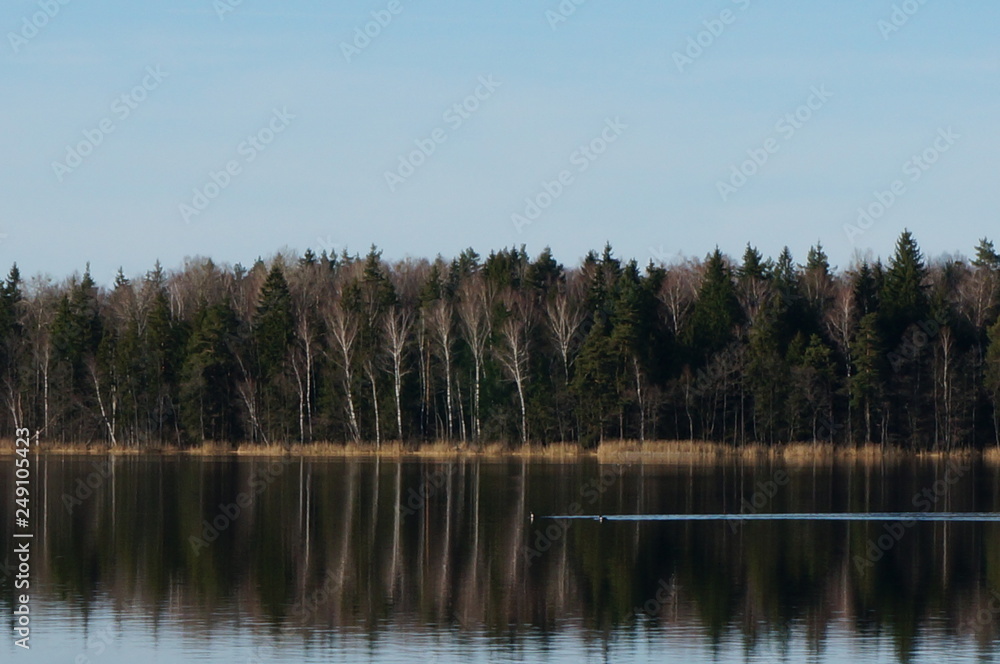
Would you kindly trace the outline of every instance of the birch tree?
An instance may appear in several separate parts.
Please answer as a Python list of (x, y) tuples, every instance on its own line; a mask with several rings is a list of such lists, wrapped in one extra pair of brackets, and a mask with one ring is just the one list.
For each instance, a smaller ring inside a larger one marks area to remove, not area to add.
[(527, 444), (529, 440), (527, 420), (526, 385), (529, 378), (529, 332), (532, 319), (529, 303), (522, 294), (509, 291), (504, 295), (505, 318), (500, 326), (500, 341), (496, 354), (498, 360), (516, 387), (520, 412), (520, 435), (522, 444)]
[(484, 362), (491, 333), (492, 323), (491, 318), (492, 298), (485, 281), (478, 274), (462, 284), (460, 289), (458, 310), (462, 334), (472, 353), (474, 370), (472, 404), (473, 436), (476, 441), (480, 440), (482, 434), (480, 396)]

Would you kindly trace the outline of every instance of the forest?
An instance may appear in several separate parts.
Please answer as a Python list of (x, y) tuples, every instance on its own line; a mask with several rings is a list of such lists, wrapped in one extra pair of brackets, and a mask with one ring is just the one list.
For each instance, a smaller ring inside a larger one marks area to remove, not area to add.
[(948, 257), (928, 261), (909, 231), (902, 233), (889, 260), (859, 259), (843, 270), (832, 268), (820, 244), (799, 265), (786, 248), (773, 260), (749, 245), (738, 262), (716, 250), (704, 258), (645, 265), (592, 251), (575, 267), (564, 267), (548, 249), (532, 259), (523, 247), (492, 251), (485, 259), (469, 248), (454, 259), (386, 261), (374, 246), (366, 255), (288, 254), (229, 268), (205, 258), (188, 259), (179, 270), (167, 271), (158, 263), (143, 277), (131, 280), (120, 271), (110, 287), (98, 287), (88, 269), (60, 282), (41, 275), (24, 281), (15, 264), (0, 287), (0, 425), (6, 431), (29, 426), (45, 442), (145, 449), (222, 444), (352, 444), (377, 447), (386, 442), (529, 445), (569, 442), (591, 449), (606, 440), (684, 440), (769, 445), (800, 441), (851, 446), (877, 444), (915, 450), (977, 448), (1000, 444), (1000, 256), (988, 239), (980, 240), (972, 259)]

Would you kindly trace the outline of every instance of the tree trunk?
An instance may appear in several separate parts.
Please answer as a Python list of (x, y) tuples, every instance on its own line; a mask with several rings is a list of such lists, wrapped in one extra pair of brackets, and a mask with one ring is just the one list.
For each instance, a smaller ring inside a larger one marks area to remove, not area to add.
[(394, 354), (394, 395), (397, 429), (397, 434), (398, 440), (403, 441), (401, 406), (401, 359), (398, 354)]
[(366, 370), (371, 388), (374, 415), (376, 447), (380, 449), (381, 443), (380, 414), (378, 400), (375, 372), (370, 363), (366, 363)]
[(526, 405), (524, 395), (523, 380), (519, 375), (516, 381), (521, 413), (521, 422), (522, 444), (528, 444), (528, 437), (526, 419)]
[(93, 381), (101, 414), (109, 434), (112, 448), (117, 447), (117, 442), (113, 425), (108, 419), (102, 396), (95, 366), (91, 364), (89, 367)]
[(640, 443), (645, 442), (645, 408), (644, 397), (642, 387), (641, 375), (637, 359), (633, 356), (633, 363), (634, 367), (638, 402), (640, 414)]

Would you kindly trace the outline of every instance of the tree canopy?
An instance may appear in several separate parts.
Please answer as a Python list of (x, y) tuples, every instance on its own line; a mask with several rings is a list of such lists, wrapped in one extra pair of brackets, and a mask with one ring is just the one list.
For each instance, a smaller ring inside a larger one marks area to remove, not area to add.
[(886, 263), (865, 260), (838, 272), (818, 243), (799, 265), (786, 247), (772, 260), (749, 244), (739, 263), (715, 249), (702, 260), (646, 266), (616, 256), (611, 245), (589, 253), (577, 267), (565, 267), (548, 248), (532, 259), (522, 246), (492, 251), (484, 258), (470, 248), (453, 259), (386, 261), (375, 246), (365, 256), (308, 252), (229, 267), (198, 258), (171, 272), (157, 263), (146, 275), (129, 280), (121, 271), (110, 288), (99, 287), (88, 270), (59, 284), (38, 276), (25, 282), (15, 264), (0, 286), (0, 385), (8, 425), (39, 428), (47, 439), (140, 447), (218, 442), (423, 441), (597, 444), (605, 439), (702, 439), (734, 444), (827, 441), (843, 444), (881, 443), (921, 449), (987, 445), (1000, 441), (999, 255), (984, 237), (971, 260), (950, 258), (929, 262), (907, 230)]

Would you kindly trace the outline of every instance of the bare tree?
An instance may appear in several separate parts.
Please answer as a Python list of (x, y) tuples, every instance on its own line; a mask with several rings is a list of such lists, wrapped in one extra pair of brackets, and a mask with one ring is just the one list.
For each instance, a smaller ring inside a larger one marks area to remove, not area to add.
[(377, 380), (377, 373), (375, 365), (375, 358), (368, 356), (364, 358), (363, 368), (371, 390), (375, 431), (375, 437), (376, 447), (381, 447), (381, 429), (380, 412), (378, 399)]
[(546, 305), (546, 321), (560, 355), (564, 371), (564, 384), (569, 385), (569, 368), (573, 361), (571, 354), (576, 344), (577, 336), (585, 317), (584, 312), (575, 299), (568, 292), (560, 291)]
[(358, 323), (356, 315), (346, 310), (339, 298), (327, 311), (326, 318), (327, 327), (331, 340), (330, 345), (338, 363), (341, 364), (347, 409), (350, 436), (356, 442), (360, 442), (361, 438), (353, 395), (353, 369), (355, 361), (358, 330)]
[(36, 277), (29, 282), (29, 291), (25, 306), (22, 310), (23, 317), (22, 324), (27, 334), (31, 351), (32, 365), (36, 384), (41, 383), (42, 401), (42, 426), (39, 433), (45, 433), (49, 423), (49, 390), (52, 359), (51, 329), (55, 316), (58, 293), (48, 278)]
[(772, 285), (768, 280), (753, 276), (745, 276), (737, 280), (737, 297), (746, 315), (746, 319), (749, 327), (753, 327), (761, 308), (773, 290)]
[(688, 262), (683, 264), (674, 266), (667, 270), (660, 290), (657, 294), (658, 299), (662, 302), (668, 315), (668, 327), (675, 338), (679, 335), (691, 312), (697, 297), (697, 290), (700, 279), (698, 267)]
[(418, 349), (418, 360), (421, 396), (420, 417), (420, 426), (422, 435), (427, 435), (431, 401), (431, 349), (429, 324), (426, 310), (422, 310), (416, 324), (416, 334)]
[(473, 355), (474, 373), (473, 398), (473, 438), (478, 441), (481, 437), (481, 418), (480, 399), (481, 383), (486, 350), (491, 333), (491, 310), (492, 296), (485, 282), (480, 275), (476, 274), (462, 284), (459, 290), (459, 299), (458, 312), (463, 336)]
[(114, 386), (113, 381), (111, 386), (112, 395), (111, 399), (112, 413), (110, 418), (105, 406), (97, 370), (95, 358), (89, 357), (86, 362), (87, 369), (92, 379), (102, 419), (108, 432), (112, 448), (117, 447), (117, 440), (115, 430), (115, 424), (116, 407), (117, 401), (114, 397)]
[(319, 349), (320, 325), (315, 314), (321, 309), (323, 278), (318, 265), (304, 264), (290, 274), (289, 286), (295, 323), (295, 340), (290, 358), (298, 394), (299, 441), (312, 440), (313, 432), (313, 408), (315, 357)]
[(403, 363), (405, 349), (412, 325), (412, 313), (397, 305), (384, 321), (384, 329), (387, 343), (385, 349), (391, 362), (394, 382), (394, 399), (397, 428), (397, 439), (403, 440), (401, 399), (402, 385), (402, 379), (406, 372)]
[(953, 297), (957, 309), (971, 324), (974, 330), (975, 342), (975, 352), (973, 356), (972, 387), (972, 421), (976, 423), (985, 359), (985, 351), (984, 340), (986, 336), (986, 329), (996, 311), (998, 291), (1000, 287), (997, 271), (987, 266), (978, 266), (965, 272), (959, 281)]
[[(421, 287), (426, 282), (430, 267), (426, 259), (416, 260), (408, 259), (395, 264), (388, 275), (397, 296), (397, 305), (388, 317), (399, 317), (394, 321), (385, 321), (387, 341), (388, 347), (384, 350), (390, 355), (394, 377), (394, 397), (396, 409), (397, 435), (402, 439), (402, 423), (401, 404), (402, 378), (408, 372), (404, 369), (405, 347), (412, 334), (417, 338), (417, 357), (420, 391), (420, 425), (421, 433), (425, 432), (427, 405), (429, 398), (429, 349), (426, 317), (422, 315), (417, 317), (413, 303), (418, 301)], [(393, 332), (388, 331), (390, 326), (394, 328)]]
[[(851, 351), (854, 328), (855, 308), (855, 293), (849, 279), (842, 278), (835, 281), (833, 288), (832, 306), (825, 312), (824, 320), (831, 339), (835, 342), (844, 359), (846, 384), (850, 386), (853, 369), (853, 360)], [(847, 434), (849, 442), (853, 442), (852, 399), (847, 399)]]
[(452, 384), (452, 359), (454, 334), (453, 313), (453, 305), (443, 300), (438, 300), (431, 307), (429, 311), (429, 320), (431, 331), (437, 344), (444, 367), (446, 386), (446, 408), (447, 420), (446, 433), (449, 440), (453, 437), (453, 426), (454, 422), (453, 411)]
[(529, 302), (519, 293), (507, 292), (504, 297), (504, 304), (508, 314), (500, 327), (501, 343), (498, 348), (497, 358), (515, 384), (519, 400), (521, 419), (521, 441), (526, 444), (528, 440), (525, 388), (528, 379), (529, 359), (529, 334), (532, 316)]
[(954, 292), (954, 300), (959, 310), (971, 322), (978, 334), (982, 333), (996, 309), (998, 290), (998, 280), (997, 275), (992, 269), (981, 267), (963, 272)]
[(258, 402), (258, 382), (249, 370), (244, 359), (238, 350), (232, 353), (240, 367), (241, 380), (237, 381), (237, 391), (244, 403), (255, 437), (259, 436), (265, 444), (269, 443), (266, 433), (260, 421)]
[(939, 422), (935, 429), (935, 446), (943, 445), (946, 450), (950, 450), (954, 444), (956, 431), (953, 399), (954, 395), (954, 377), (955, 347), (954, 334), (950, 326), (946, 325), (940, 329), (935, 350), (938, 377), (941, 393), (941, 409), (935, 403), (935, 410), (936, 420), (938, 411), (943, 409), (943, 422)]

